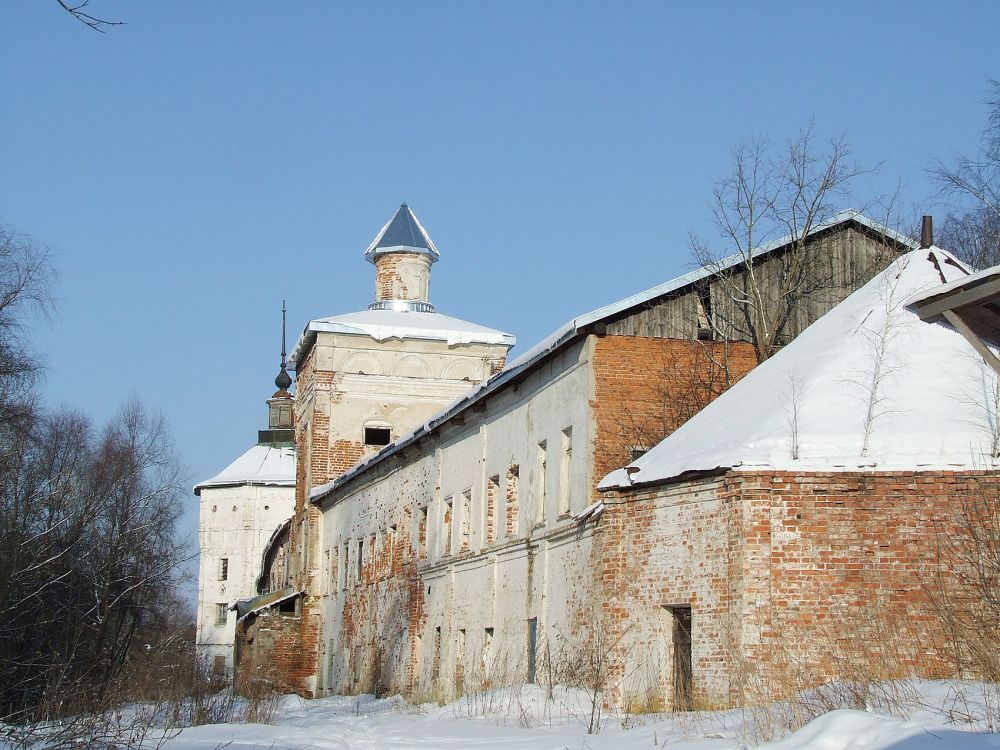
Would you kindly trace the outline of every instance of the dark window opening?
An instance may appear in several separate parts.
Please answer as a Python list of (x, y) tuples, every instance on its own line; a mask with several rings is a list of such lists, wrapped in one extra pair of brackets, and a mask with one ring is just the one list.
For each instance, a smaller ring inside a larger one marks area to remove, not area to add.
[(279, 613), (283, 615), (295, 615), (297, 611), (298, 598), (292, 598), (281, 602), (279, 605)]
[(649, 448), (641, 446), (634, 446), (629, 449), (632, 462), (636, 460), (648, 452)]
[(702, 341), (712, 341), (714, 337), (713, 332), (711, 328), (707, 328), (699, 327), (697, 331), (697, 340)]
[(372, 446), (383, 446), (388, 445), (391, 441), (391, 432), (389, 428), (385, 427), (364, 427), (364, 444)]
[(433, 681), (439, 679), (440, 669), (441, 643), (441, 627), (437, 626), (434, 631), (433, 648), (432, 671), (431, 676)]

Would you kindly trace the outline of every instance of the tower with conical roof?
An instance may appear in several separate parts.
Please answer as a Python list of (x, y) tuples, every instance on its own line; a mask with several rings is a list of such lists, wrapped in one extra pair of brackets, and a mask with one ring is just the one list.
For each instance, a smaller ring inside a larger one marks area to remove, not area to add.
[(365, 258), (376, 266), (375, 299), (368, 309), (385, 310), (433, 312), (434, 307), (429, 303), (430, 266), (440, 258), (439, 252), (409, 206), (404, 202), (376, 236), (365, 252)]
[(287, 389), (293, 384), (286, 367), (284, 319), (285, 307), (283, 302), (281, 366), (275, 381), (277, 390), (268, 401), (268, 426), (258, 432), (257, 443), (219, 473), (195, 486), (194, 492), (200, 499), (199, 540), (200, 553), (196, 645), (199, 657), (209, 663), (216, 674), (228, 674), (234, 666), (236, 615), (230, 608), (238, 600), (257, 595), (257, 580), (266, 543), (273, 533), (289, 519), (295, 508), (295, 461), (293, 419), (294, 399)]
[[(342, 547), (350, 541), (350, 530), (343, 531), (334, 551), (319, 548), (318, 511), (308, 503), (313, 488), (336, 479), (362, 459), (409, 432), (503, 368), (508, 350), (516, 343), (513, 335), (439, 313), (429, 299), (431, 265), (440, 259), (440, 253), (410, 207), (404, 202), (370, 242), (363, 256), (375, 266), (375, 300), (364, 310), (315, 319), (307, 323), (290, 355), (289, 367), (295, 371), (294, 431), (298, 458), (295, 513), (289, 528), (289, 588), (303, 596), (298, 611), (302, 626), (289, 643), (271, 645), (283, 653), (301, 654), (299, 666), (288, 666), (283, 673), (287, 688), (309, 694), (317, 689), (319, 596), (316, 592), (331, 591), (331, 576)], [(271, 656), (247, 651), (246, 657), (265, 664)], [(253, 618), (269, 616), (265, 609)], [(247, 628), (262, 627), (248, 622)]]

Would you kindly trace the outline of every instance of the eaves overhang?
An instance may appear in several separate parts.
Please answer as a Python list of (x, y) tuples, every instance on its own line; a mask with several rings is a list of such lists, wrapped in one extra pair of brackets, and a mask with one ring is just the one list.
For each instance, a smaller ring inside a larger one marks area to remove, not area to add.
[(995, 266), (918, 294), (906, 302), (921, 319), (928, 323), (945, 322), (961, 334), (993, 370), (1000, 374), (1000, 360), (993, 350), (1000, 347), (1000, 266)]

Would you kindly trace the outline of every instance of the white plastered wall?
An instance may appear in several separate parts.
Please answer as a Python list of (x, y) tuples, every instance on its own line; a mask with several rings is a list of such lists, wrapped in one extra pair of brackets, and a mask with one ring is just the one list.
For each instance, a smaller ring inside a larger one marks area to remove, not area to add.
[[(257, 595), (256, 583), (264, 547), (275, 529), (294, 513), (295, 486), (268, 486), (243, 484), (236, 486), (202, 488), (200, 495), (199, 541), (200, 553), (196, 643), (199, 657), (206, 659), (210, 668), (216, 656), (225, 656), (226, 670), (232, 670), (236, 613), (227, 610), (225, 625), (216, 625), (216, 609), (218, 604), (230, 605), (237, 600)], [(227, 580), (221, 580), (221, 562), (224, 558), (228, 560)]]
[[(320, 547), (339, 571), (324, 589), (324, 640), (328, 663), (321, 666), (325, 687), (337, 692), (355, 690), (366, 643), (384, 642), (394, 651), (396, 688), (455, 693), (456, 664), (463, 664), (467, 690), (488, 671), (493, 680), (523, 680), (527, 673), (528, 621), (537, 619), (539, 660), (546, 642), (554, 649), (586, 610), (592, 576), (590, 530), (571, 517), (592, 502), (592, 416), (589, 406), (593, 393), (590, 340), (585, 339), (547, 362), (516, 385), (510, 384), (488, 399), (484, 410), (468, 410), (463, 424), (448, 425), (407, 452), (405, 462), (393, 457), (366, 471), (365, 484), (337, 497), (324, 509)], [(420, 617), (414, 634), (399, 608), (412, 604), (403, 588), (387, 578), (356, 584), (357, 541), (381, 540), (392, 525), (407, 531), (420, 579)], [(510, 538), (505, 533), (508, 472), (512, 465), (519, 468), (519, 521)], [(495, 539), (488, 544), (484, 534), (487, 488), (492, 477), (500, 479), (494, 510)], [(544, 513), (538, 513), (539, 442), (546, 443)], [(422, 507), (427, 509), (426, 549), (417, 551), (416, 537)], [(452, 506), (450, 554), (446, 554), (444, 514), (449, 499)], [(468, 550), (462, 552), (464, 497), (469, 497)], [(437, 627), (440, 631), (439, 680), (431, 680)], [(411, 654), (416, 654), (415, 685), (407, 684), (405, 673)], [(571, 430), (572, 451), (567, 468), (562, 466), (567, 429)], [(563, 482), (568, 482), (569, 513), (559, 514)], [(492, 628), (492, 647), (485, 654), (486, 628)], [(359, 618), (358, 596), (365, 599), (364, 616)], [(349, 632), (345, 632), (345, 606), (349, 611)]]

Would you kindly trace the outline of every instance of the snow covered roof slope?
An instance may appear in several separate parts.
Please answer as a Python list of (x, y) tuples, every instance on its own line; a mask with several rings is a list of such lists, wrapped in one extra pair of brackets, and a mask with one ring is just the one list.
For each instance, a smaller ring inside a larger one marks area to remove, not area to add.
[(366, 335), (380, 342), (389, 339), (418, 339), (446, 341), (449, 346), (464, 344), (499, 344), (511, 347), (516, 343), (515, 337), (510, 334), (435, 312), (407, 310), (371, 309), (317, 319), (309, 322), (292, 351), (291, 361), (295, 366), (308, 349), (316, 332), (329, 332), (353, 335)]
[(395, 252), (410, 252), (428, 255), (433, 263), (441, 256), (428, 234), (407, 204), (403, 202), (394, 215), (382, 228), (365, 252), (365, 258), (374, 263), (376, 255)]
[(279, 448), (259, 444), (252, 447), (217, 475), (196, 485), (193, 490), (196, 495), (200, 495), (201, 490), (205, 488), (243, 485), (294, 486), (295, 480), (295, 452), (293, 447), (283, 447)]
[(849, 297), (642, 457), (605, 477), (598, 486), (607, 489), (666, 481), (688, 473), (730, 468), (803, 470), (892, 470), (986, 468), (997, 465), (997, 377), (959, 333), (944, 325), (924, 323), (906, 303), (918, 294), (968, 275), (968, 269), (946, 252), (934, 247), (907, 253)]

